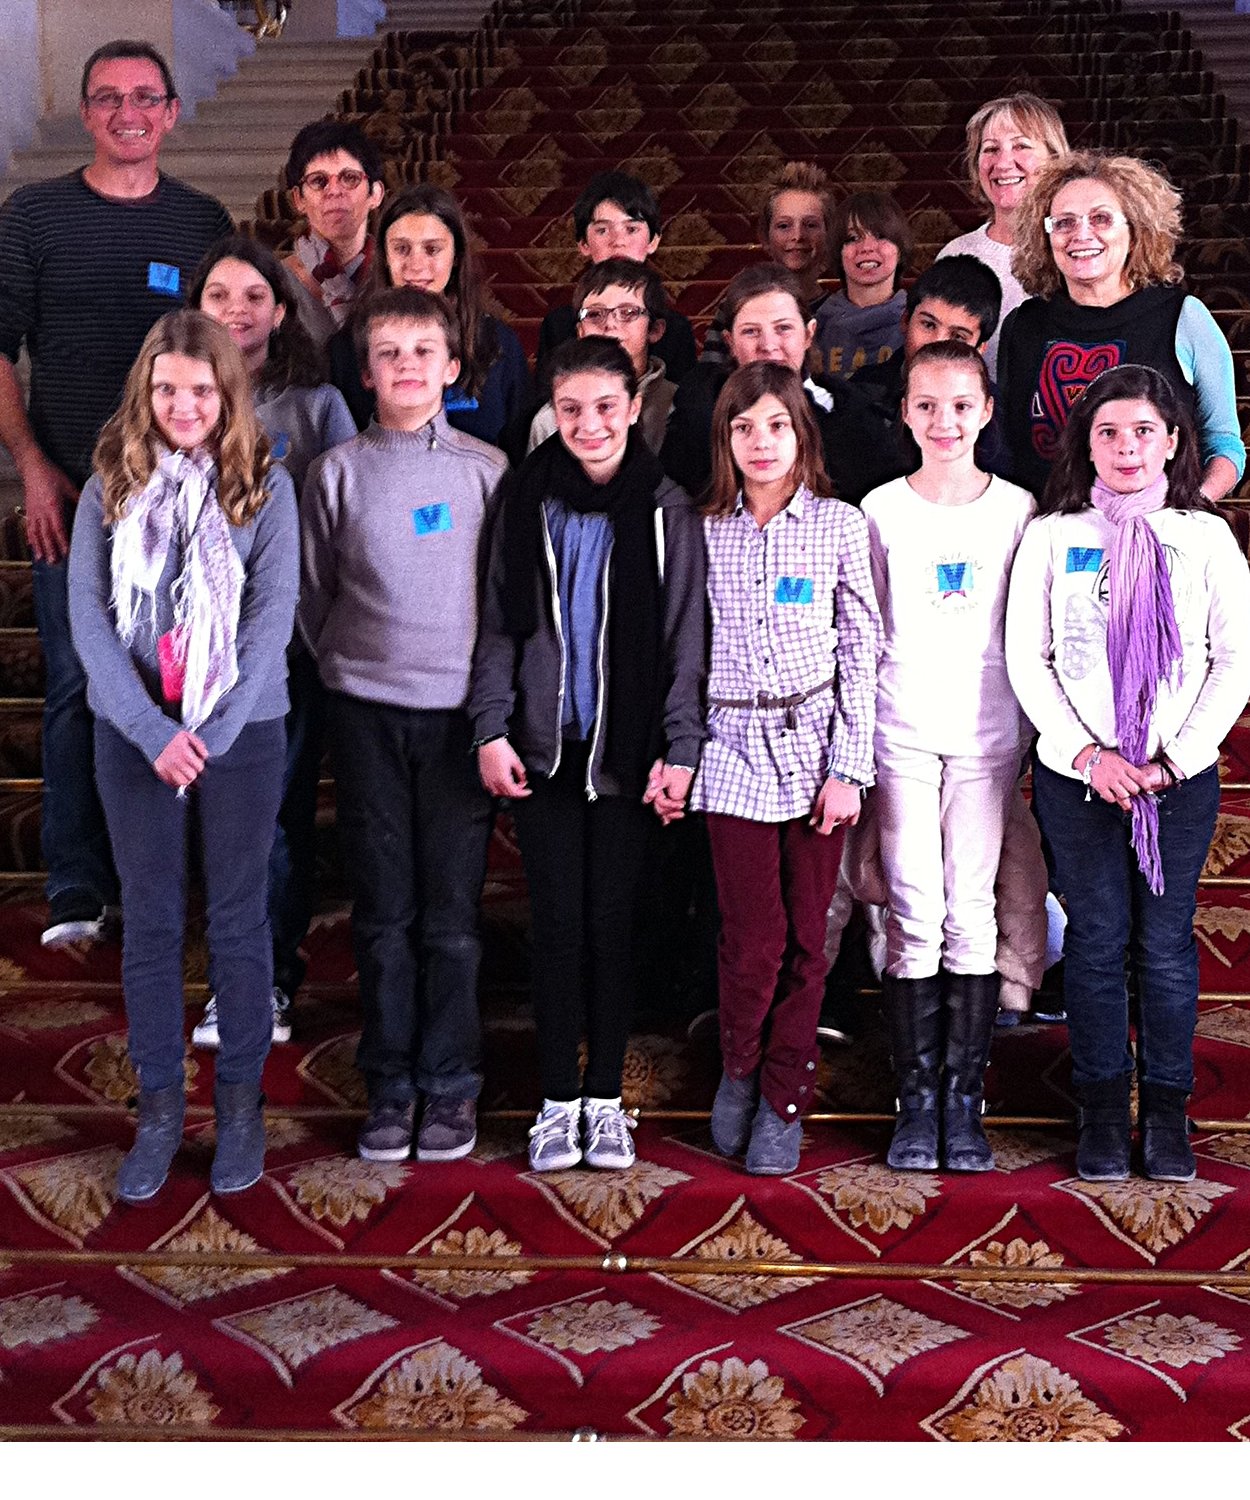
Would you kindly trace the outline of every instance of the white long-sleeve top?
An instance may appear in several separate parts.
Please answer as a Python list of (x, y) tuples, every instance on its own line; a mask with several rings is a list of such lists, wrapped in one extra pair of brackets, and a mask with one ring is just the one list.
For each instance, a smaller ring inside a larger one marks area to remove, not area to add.
[(995, 476), (981, 496), (962, 506), (941, 506), (923, 499), (903, 477), (879, 487), (865, 498), (860, 509), (868, 522), (873, 578), (883, 617), (885, 645), (877, 680), (877, 734), (892, 743), (950, 755), (996, 756), (1018, 752), (1025, 736), (1022, 718), (1008, 680), (1003, 643), (1007, 591), (1013, 557), (1033, 510), (1033, 498), (1025, 491)]
[[(1028, 526), (1017, 553), (1008, 602), (1006, 648), (1011, 683), (1022, 706), (1039, 731), (1038, 753), (1043, 763), (1056, 773), (1079, 779), (1071, 761), (1090, 742), (1117, 748), (1112, 682), (1107, 656), (1108, 558), (1115, 527), (1092, 507), (1079, 512), (1039, 517)], [(1160, 684), (1147, 744), (1148, 759), (1164, 755), (1187, 778), (1216, 762), (1222, 740), (1245, 708), (1250, 691), (1250, 571), (1229, 526), (1211, 513), (1166, 508), (1147, 517), (1165, 551), (1183, 654), (1180, 681)]]

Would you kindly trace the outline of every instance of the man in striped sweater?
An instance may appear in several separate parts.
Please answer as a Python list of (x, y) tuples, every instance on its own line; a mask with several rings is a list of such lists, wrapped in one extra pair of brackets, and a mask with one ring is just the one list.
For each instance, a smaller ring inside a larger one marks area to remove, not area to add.
[[(67, 596), (67, 551), (74, 503), (91, 470), (91, 455), (100, 429), (118, 405), (126, 375), (150, 326), (164, 313), (180, 305), (192, 271), (210, 245), (233, 227), (222, 204), (158, 172), (160, 144), (178, 120), (179, 102), (170, 69), (159, 53), (144, 41), (115, 41), (96, 50), (83, 70), (80, 115), (95, 148), (90, 165), (62, 177), (18, 189), (0, 209), (0, 440), (14, 458), (23, 487), (27, 535), (34, 560), (35, 610), (46, 666), (43, 754), (44, 788), (42, 838), (50, 916), (42, 941), (52, 947), (100, 937), (106, 907), (116, 900), (117, 883), (94, 779), (91, 716), (86, 704), (85, 679), (70, 639)], [(31, 363), (30, 405), (26, 410), (15, 367), (24, 344)]]

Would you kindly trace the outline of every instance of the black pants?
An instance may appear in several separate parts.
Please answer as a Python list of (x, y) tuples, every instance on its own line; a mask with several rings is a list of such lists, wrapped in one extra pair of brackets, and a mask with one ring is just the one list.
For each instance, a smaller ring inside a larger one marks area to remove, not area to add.
[(356, 1061), (366, 1079), (371, 1100), (409, 1101), (417, 1092), (456, 1098), (476, 1098), (480, 1090), (480, 1019), (477, 988), (480, 959), (479, 910), (494, 805), (478, 780), (468, 719), (461, 711), (405, 709), (330, 693), (328, 703), (337, 792), (337, 818), (354, 899), (352, 926), (362, 1005), (362, 1035)]
[[(637, 799), (604, 795), (591, 802), (585, 791), (587, 746), (566, 742), (555, 777), (531, 779), (531, 795), (512, 804), (531, 899), (534, 942), (534, 996), (544, 1097), (568, 1101), (583, 1095), (608, 1099), (619, 1095), (632, 1006), (632, 937), (635, 911), (652, 812)], [(583, 1084), (577, 1055), (584, 1025), (589, 1058)]]

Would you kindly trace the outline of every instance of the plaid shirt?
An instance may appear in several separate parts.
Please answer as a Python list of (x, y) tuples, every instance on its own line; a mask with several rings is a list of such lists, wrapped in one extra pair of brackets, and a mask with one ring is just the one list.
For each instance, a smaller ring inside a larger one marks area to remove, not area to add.
[[(692, 807), (767, 823), (809, 816), (823, 781), (831, 774), (865, 786), (873, 782), (876, 676), (883, 631), (871, 575), (867, 523), (855, 507), (799, 489), (786, 508), (760, 530), (740, 499), (731, 515), (705, 520), (712, 631), (708, 733), (692, 795)], [(811, 690), (834, 678), (835, 683), (791, 710), (716, 707), (713, 700), (784, 696)]]

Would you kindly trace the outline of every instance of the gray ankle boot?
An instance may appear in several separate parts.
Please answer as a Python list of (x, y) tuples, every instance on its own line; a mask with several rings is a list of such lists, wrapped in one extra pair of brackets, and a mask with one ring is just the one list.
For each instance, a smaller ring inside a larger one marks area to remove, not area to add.
[(121, 1200), (132, 1204), (141, 1203), (153, 1197), (166, 1181), (171, 1164), (181, 1142), (185, 1113), (185, 1086), (180, 1081), (159, 1090), (142, 1090), (138, 1097), (137, 1133), (133, 1147), (125, 1158), (118, 1172), (117, 1193)]
[(745, 1162), (747, 1172), (756, 1175), (787, 1175), (796, 1171), (799, 1164), (802, 1135), (802, 1122), (798, 1117), (787, 1123), (780, 1118), (766, 1100), (761, 1098), (753, 1121)]
[(263, 1113), (264, 1097), (258, 1085), (249, 1083), (229, 1084), (218, 1082), (214, 1090), (217, 1136), (217, 1143), (210, 1174), (211, 1188), (217, 1194), (227, 1194), (245, 1190), (259, 1181), (264, 1169), (265, 1137)]
[(758, 1073), (741, 1079), (732, 1079), (727, 1072), (723, 1072), (713, 1103), (710, 1120), (710, 1131), (717, 1150), (727, 1156), (739, 1156), (747, 1147), (759, 1097)]

